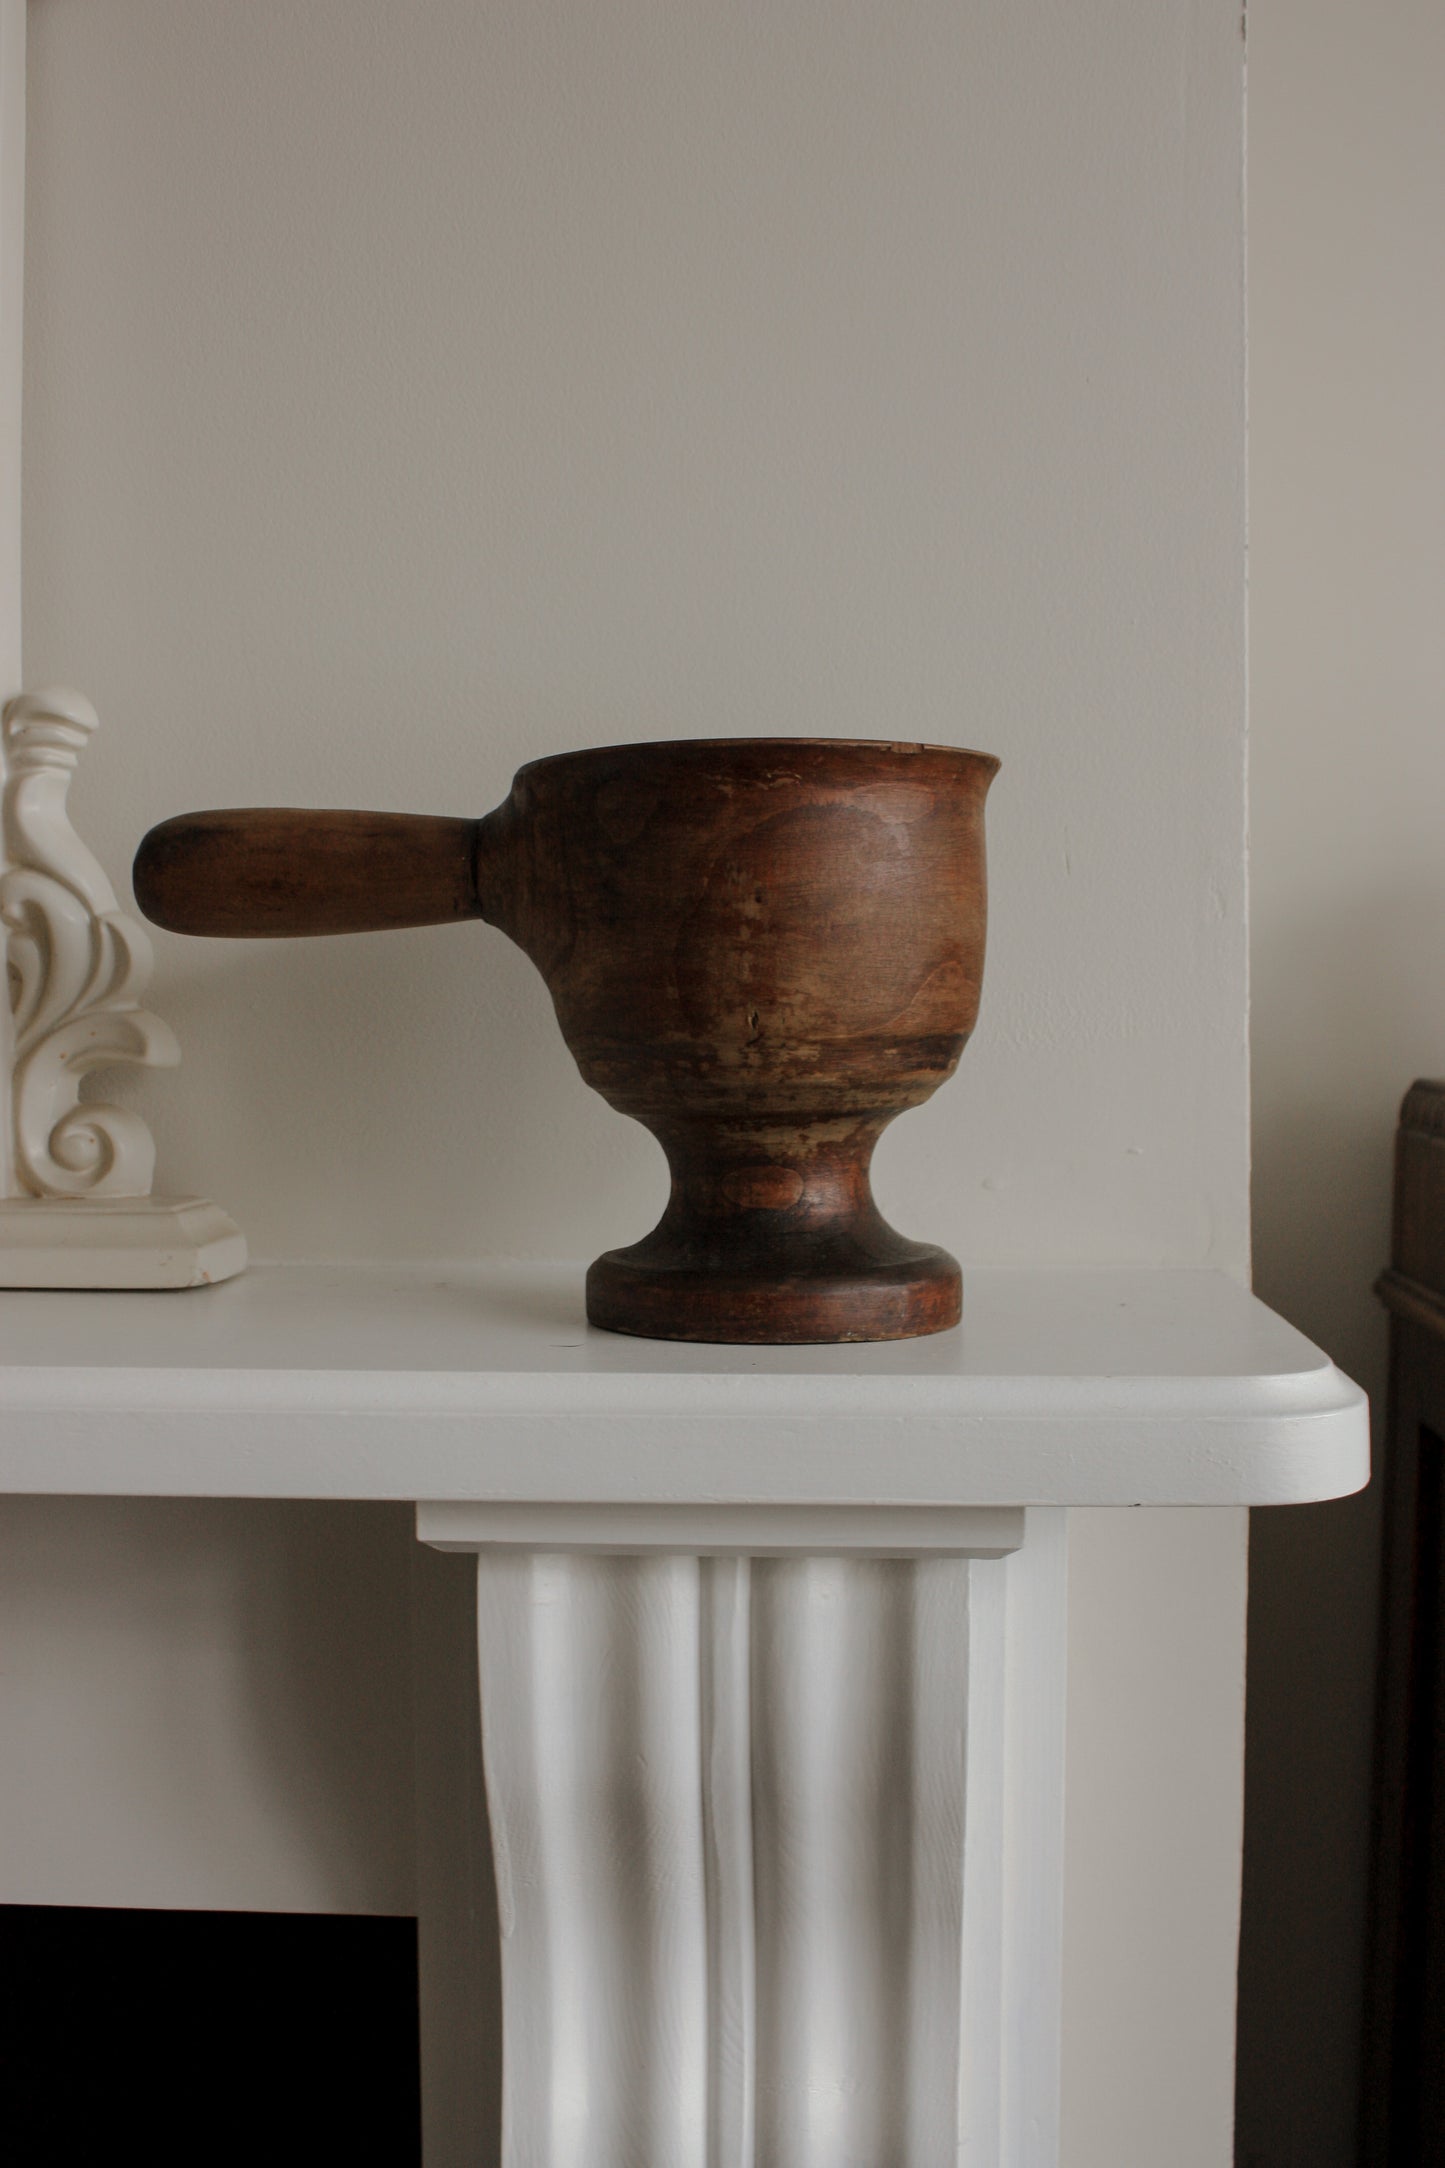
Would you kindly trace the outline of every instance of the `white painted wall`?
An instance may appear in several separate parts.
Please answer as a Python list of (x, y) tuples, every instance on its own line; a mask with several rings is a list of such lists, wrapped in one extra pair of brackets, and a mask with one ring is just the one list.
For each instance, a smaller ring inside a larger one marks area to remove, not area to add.
[[(1241, 60), (1234, 0), (771, 6), (283, 0), (35, 0), (32, 15), (26, 445), (27, 675), (82, 684), (105, 723), (72, 796), (78, 825), (117, 869), (151, 820), (191, 804), (308, 800), (482, 812), (527, 756), (605, 739), (744, 731), (916, 736), (983, 745), (1005, 760), (990, 806), (993, 929), (983, 1020), (958, 1080), (884, 1142), (878, 1174), (885, 1210), (976, 1260), (1247, 1263), (1243, 768)], [(188, 1052), (180, 1078), (140, 1083), (169, 1184), (202, 1186), (236, 1212), (260, 1254), (586, 1252), (643, 1230), (663, 1194), (656, 1148), (580, 1087), (529, 965), (478, 928), (276, 949), (159, 941), (155, 997)], [(1094, 1516), (1075, 1530), (1065, 2097), (1068, 2168), (1223, 2168), (1229, 2149), (1243, 1608), (1240, 1517)], [(255, 1816), (250, 1902), (305, 1901), (274, 1866), (271, 1819)], [(37, 1655), (52, 1700), (80, 1690), (84, 1656), (58, 1635)], [(233, 1646), (256, 1697), (285, 1691), (244, 1633)]]
[[(1445, 13), (1435, 0), (1250, 0), (1250, 118), (1252, 897), (1256, 1287), (1368, 1387), (1382, 1417), (1387, 1330), (1370, 1285), (1388, 1255), (1392, 1135), (1400, 1099), (1413, 1077), (1445, 1073), (1445, 179)], [(1240, 2137), (1243, 2168), (1354, 2168), (1368, 1831), (1378, 1527), (1375, 1495), (1255, 1519), (1251, 1562), (1249, 1804), (1241, 2012)]]
[(409, 1509), (355, 1504), (9, 1499), (0, 1518), (0, 1567), (6, 1660), (0, 1679), (0, 1901), (407, 1913), (416, 1907), (412, 1800), (411, 1522)]

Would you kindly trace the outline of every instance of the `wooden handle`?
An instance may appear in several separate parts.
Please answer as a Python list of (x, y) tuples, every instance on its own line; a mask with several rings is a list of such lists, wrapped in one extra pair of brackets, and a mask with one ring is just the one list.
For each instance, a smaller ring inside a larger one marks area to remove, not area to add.
[(147, 918), (176, 932), (213, 936), (297, 936), (397, 929), (478, 916), (475, 862), (478, 822), (457, 818), (335, 810), (241, 809), (181, 814), (149, 831), (139, 847), (132, 872), (136, 899)]

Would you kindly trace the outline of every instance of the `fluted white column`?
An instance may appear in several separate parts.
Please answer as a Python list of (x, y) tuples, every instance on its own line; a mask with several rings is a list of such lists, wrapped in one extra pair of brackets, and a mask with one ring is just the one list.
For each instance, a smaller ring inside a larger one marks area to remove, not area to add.
[[(907, 2153), (913, 1826), (912, 1565), (820, 1557), (770, 1565), (759, 1572), (754, 1622), (755, 1859), (758, 1950), (758, 2153), (778, 2168), (851, 2168), (885, 2162), (911, 2168)], [(960, 1675), (954, 1731), (960, 1732), (966, 1694)], [(962, 1873), (960, 1758), (957, 1870)]]
[(504, 2161), (511, 2168), (708, 2168), (709, 2046), (708, 1940), (700, 1777), (699, 1567), (687, 1557), (610, 1560), (524, 1555), (481, 1566), (479, 1608), (483, 1738), (502, 1941), (504, 2028)]
[(1000, 2013), (1008, 1982), (1005, 1924), (1008, 1851), (1004, 1562), (966, 1558), (606, 1556), (489, 1551), (479, 1561), (479, 1606), (483, 1739), (502, 1937), (505, 2168), (1036, 2168), (1051, 2158), (1047, 2111), (1006, 2140)]
[(751, 1724), (751, 1562), (744, 1558), (699, 1561), (704, 1590), (700, 1657), (704, 1684), (700, 1772), (707, 1868), (709, 2085), (707, 2168), (755, 2168), (757, 2026), (756, 1951)]

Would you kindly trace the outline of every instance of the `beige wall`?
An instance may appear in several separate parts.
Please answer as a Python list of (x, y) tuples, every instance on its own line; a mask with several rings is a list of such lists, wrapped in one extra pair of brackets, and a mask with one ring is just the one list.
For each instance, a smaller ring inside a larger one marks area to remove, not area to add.
[[(992, 945), (983, 1019), (957, 1083), (885, 1141), (878, 1176), (885, 1207), (976, 1260), (1247, 1264), (1244, 882), (1240, 30), (1237, 0), (860, 5), (310, 0), (35, 0), (32, 31), (26, 454), (27, 675), (83, 685), (106, 725), (73, 796), (78, 820), (117, 868), (151, 820), (189, 804), (285, 800), (484, 810), (527, 756), (609, 738), (721, 732), (895, 734), (983, 744), (1005, 760), (991, 803)], [(155, 997), (187, 1048), (181, 1077), (139, 1084), (171, 1183), (205, 1187), (238, 1213), (262, 1255), (590, 1251), (646, 1226), (662, 1192), (655, 1148), (582, 1090), (530, 966), (484, 929), (263, 949), (161, 940)], [(1240, 1518), (1114, 1516), (1080, 1525), (1074, 1555), (1065, 2102), (1069, 2168), (1222, 2168), (1229, 2150), (1243, 1603)], [(270, 1888), (265, 1824), (256, 1825), (256, 1891)]]
[(0, 1515), (0, 1642), (6, 1654), (0, 1700), (0, 1902), (408, 1913), (417, 1905), (410, 1738), (412, 1722), (411, 1563), (415, 1545), (410, 1510), (390, 1505), (40, 1498), (9, 1499)]
[[(1249, 15), (1250, 128), (1252, 888), (1255, 1285), (1380, 1398), (1386, 1329), (1369, 1287), (1387, 1254), (1391, 1137), (1398, 1101), (1414, 1076), (1445, 1073), (1445, 11), (1436, 1), (1252, 0)], [(1246, 2168), (1353, 2168), (1375, 1596), (1376, 1502), (1369, 1498), (1255, 1519), (1252, 1558), (1247, 1898), (1241, 1981), (1241, 2159)]]

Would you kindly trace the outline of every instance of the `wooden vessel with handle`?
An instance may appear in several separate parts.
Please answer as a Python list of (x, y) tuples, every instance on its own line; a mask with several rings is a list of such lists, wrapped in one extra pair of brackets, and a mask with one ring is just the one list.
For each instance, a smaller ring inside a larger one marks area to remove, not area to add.
[(953, 1072), (977, 1016), (985, 939), (984, 797), (998, 765), (991, 755), (904, 742), (749, 739), (642, 744), (559, 755), (522, 768), (505, 803), (480, 820), (360, 812), (245, 809), (186, 814), (150, 831), (135, 860), (135, 896), (149, 919), (185, 934), (294, 936), (396, 928), (480, 917), (511, 936), (539, 967), (584, 1080), (656, 1134), (669, 1159), (673, 1191), (661, 1222), (645, 1240), (597, 1259), (587, 1277), (588, 1318), (599, 1327), (653, 1337), (759, 1343), (893, 1339), (946, 1329), (960, 1318), (960, 1269), (946, 1251), (902, 1238), (878, 1214), (868, 1179), (872, 1151), (888, 1120), (925, 1099)]

